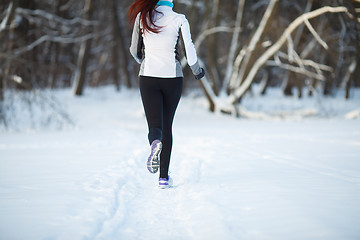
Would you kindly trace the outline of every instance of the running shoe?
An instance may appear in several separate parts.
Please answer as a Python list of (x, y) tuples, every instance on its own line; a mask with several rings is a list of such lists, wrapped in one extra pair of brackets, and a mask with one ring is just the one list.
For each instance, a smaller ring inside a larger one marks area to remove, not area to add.
[(169, 179), (165, 178), (159, 178), (159, 188), (162, 189), (166, 189), (172, 187), (173, 183), (172, 178), (169, 177)]
[(151, 152), (148, 158), (147, 163), (147, 168), (149, 171), (149, 172), (153, 174), (157, 172), (159, 168), (160, 164), (160, 155), (162, 147), (162, 144), (160, 140), (154, 140), (151, 145)]

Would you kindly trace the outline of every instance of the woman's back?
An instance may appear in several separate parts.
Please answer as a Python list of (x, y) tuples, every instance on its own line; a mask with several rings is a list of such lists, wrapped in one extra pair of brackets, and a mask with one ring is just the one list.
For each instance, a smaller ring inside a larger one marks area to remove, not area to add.
[(143, 36), (145, 56), (143, 70), (143, 75), (147, 76), (166, 77), (179, 77), (181, 70), (181, 65), (178, 59), (176, 59), (176, 50), (179, 39), (180, 30), (182, 26), (186, 21), (185, 16), (174, 12), (169, 6), (160, 6), (155, 10), (160, 11), (155, 16), (155, 22), (158, 27), (160, 27), (160, 32), (158, 33), (143, 31)]
[[(192, 41), (189, 22), (184, 15), (174, 12), (170, 6), (156, 6), (153, 18), (154, 24), (157, 28), (158, 32), (147, 31), (143, 25), (140, 12), (136, 17), (132, 36), (132, 41), (130, 51), (133, 56), (141, 65), (139, 75), (144, 76), (167, 78), (183, 77), (182, 68), (180, 60), (176, 57), (176, 53), (180, 37), (182, 38), (188, 63), (192, 70), (195, 76), (202, 74), (201, 69), (198, 63), (198, 59), (194, 45)], [(138, 41), (143, 41), (145, 56), (139, 56), (141, 42)], [(141, 40), (139, 39), (140, 34), (144, 38)]]

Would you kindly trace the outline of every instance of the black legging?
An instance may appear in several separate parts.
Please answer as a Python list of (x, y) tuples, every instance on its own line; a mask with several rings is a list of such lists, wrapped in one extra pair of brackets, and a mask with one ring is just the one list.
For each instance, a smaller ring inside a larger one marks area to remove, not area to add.
[(180, 100), (183, 86), (183, 77), (175, 78), (161, 78), (140, 76), (140, 91), (144, 108), (149, 130), (148, 138), (150, 144), (156, 139), (162, 140), (162, 151), (160, 157), (160, 178), (168, 178), (168, 174), (172, 144), (172, 125), (176, 109)]

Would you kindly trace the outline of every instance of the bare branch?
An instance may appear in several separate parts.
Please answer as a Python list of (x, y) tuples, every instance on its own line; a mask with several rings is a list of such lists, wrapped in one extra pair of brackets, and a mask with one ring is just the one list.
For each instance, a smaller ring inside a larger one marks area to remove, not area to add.
[[(293, 57), (294, 57), (293, 61), (295, 60), (296, 63), (302, 68), (304, 68), (303, 58), (302, 60), (296, 51), (293, 51)], [(279, 52), (280, 54), (282, 53), (280, 52)]]
[[(334, 69), (331, 67), (323, 64), (317, 63), (312, 60), (306, 59), (302, 59), (297, 55), (296, 59), (297, 59), (296, 61), (299, 65), (301, 67), (309, 66), (312, 67), (317, 70), (321, 71), (325, 71), (332, 72)], [(278, 55), (286, 59), (288, 57), (285, 53), (279, 52)]]
[[(48, 41), (56, 42), (66, 44), (83, 42), (87, 40), (99, 37), (99, 36), (109, 34), (110, 30), (111, 29), (107, 29), (100, 33), (96, 34), (94, 33), (90, 33), (83, 36), (78, 37), (74, 37), (54, 36), (50, 36), (46, 35), (41, 37), (32, 43), (26, 46), (21, 48), (15, 49), (11, 55), (14, 55), (11, 57), (16, 57), (26, 52), (31, 50), (42, 43)], [(5, 55), (1, 53), (0, 52), (0, 57), (4, 57)], [(9, 54), (6, 55), (9, 56)]]
[(292, 62), (294, 61), (294, 51), (295, 53), (294, 47), (294, 43), (291, 37), (291, 35), (288, 35), (287, 37), (288, 49), (288, 53), (289, 61)]
[(321, 81), (325, 81), (325, 76), (321, 74), (314, 73), (305, 69), (306, 68), (297, 67), (289, 64), (283, 63), (276, 58), (275, 57), (275, 61), (268, 61), (267, 64), (269, 66), (277, 66), (279, 67), (293, 72), (302, 74), (311, 78), (313, 78)]
[[(226, 27), (222, 26), (218, 26), (218, 27), (211, 28), (206, 30), (202, 32), (196, 40), (194, 46), (195, 44), (195, 48), (198, 49), (205, 39), (210, 35), (215, 34), (221, 32), (231, 32), (235, 30), (234, 28)], [(186, 65), (186, 60), (184, 57), (181, 61), (181, 62), (183, 69)]]
[(312, 34), (319, 43), (321, 45), (327, 50), (328, 50), (328, 46), (325, 41), (324, 42), (312, 26), (308, 19), (304, 19), (304, 22), (307, 27)]
[(99, 25), (99, 21), (92, 21), (76, 17), (72, 19), (65, 19), (56, 15), (49, 13), (46, 11), (38, 9), (34, 10), (21, 8), (16, 9), (17, 13), (25, 17), (30, 16), (35, 16), (45, 18), (46, 20), (53, 21), (57, 22), (61, 24), (72, 25), (77, 24), (81, 24), (85, 26), (95, 26)]
[(195, 46), (198, 50), (199, 47), (206, 38), (207, 37), (210, 35), (220, 32), (232, 32), (237, 29), (234, 28), (222, 26), (218, 26), (218, 27), (211, 28), (206, 30), (200, 34), (200, 35), (195, 42)]
[(356, 58), (354, 58), (348, 68), (345, 76), (342, 83), (341, 82), (341, 87), (343, 88), (347, 88), (346, 87), (350, 80), (352, 75), (354, 72), (355, 71), (357, 62)]
[(317, 42), (313, 37), (310, 42), (306, 45), (300, 54), (301, 58), (304, 58), (308, 56), (314, 48), (316, 46), (316, 42)]
[(233, 69), (235, 69), (232, 74), (232, 76), (230, 82), (235, 82), (236, 80), (239, 76), (239, 69), (244, 58), (248, 51), (249, 51), (247, 47), (246, 49), (242, 49), (239, 54), (236, 58), (235, 60)]

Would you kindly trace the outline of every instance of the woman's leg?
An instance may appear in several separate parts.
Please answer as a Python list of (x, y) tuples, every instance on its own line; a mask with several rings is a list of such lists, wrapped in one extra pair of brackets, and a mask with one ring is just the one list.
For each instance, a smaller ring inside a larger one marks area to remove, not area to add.
[(183, 78), (157, 78), (140, 76), (140, 90), (145, 113), (149, 130), (148, 138), (150, 144), (157, 139), (162, 142), (162, 150), (160, 156), (160, 178), (168, 178), (168, 174), (172, 145), (172, 125), (177, 106), (181, 97), (183, 84)]
[(143, 105), (148, 125), (148, 131), (149, 129), (148, 137), (150, 145), (155, 139), (162, 140), (163, 116), (163, 95), (158, 82), (158, 79), (149, 77), (140, 76), (140, 91)]
[(163, 122), (162, 139), (163, 149), (160, 156), (160, 178), (168, 178), (168, 172), (169, 168), (173, 137), (172, 139), (172, 126), (174, 117), (179, 101), (181, 97), (183, 84), (183, 78), (176, 78), (174, 79), (167, 79), (163, 82), (162, 86), (162, 90), (164, 98), (163, 103)]

